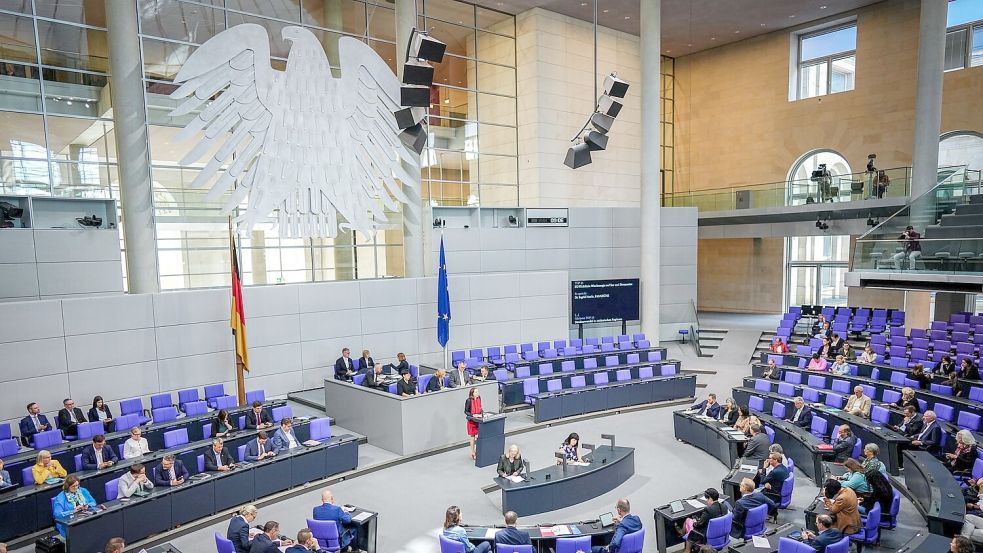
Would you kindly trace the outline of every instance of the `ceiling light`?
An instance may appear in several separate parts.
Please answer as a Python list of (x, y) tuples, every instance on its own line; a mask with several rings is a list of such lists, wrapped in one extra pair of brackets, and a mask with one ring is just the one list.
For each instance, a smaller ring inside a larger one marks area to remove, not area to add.
[(715, 41), (716, 39), (716, 37), (711, 37), (710, 39), (711, 41)]
[(605, 9), (604, 8), (603, 13), (608, 13), (609, 11), (609, 9)]
[(71, 99), (68, 99), (66, 102), (67, 105), (72, 105), (73, 103)]
[(85, 102), (84, 106), (87, 110), (88, 108), (89, 110), (90, 106), (89, 102)]
[(736, 34), (740, 34), (740, 30), (735, 30), (734, 33)]
[(625, 20), (629, 20), (630, 18), (630, 16), (625, 16), (624, 18)]
[(794, 18), (797, 16), (794, 14), (792, 15), (790, 15), (789, 18)]
[(761, 28), (762, 27), (764, 27), (767, 25), (764, 23), (760, 23)]
[(826, 5), (822, 5), (818, 8), (822, 10), (827, 9), (827, 6)]
[(445, 98), (443, 102), (446, 104), (449, 104), (450, 103), (450, 99), (448, 97), (446, 100)]
[(581, 2), (581, 4), (579, 5), (583, 6), (587, 6), (587, 3), (585, 2)]

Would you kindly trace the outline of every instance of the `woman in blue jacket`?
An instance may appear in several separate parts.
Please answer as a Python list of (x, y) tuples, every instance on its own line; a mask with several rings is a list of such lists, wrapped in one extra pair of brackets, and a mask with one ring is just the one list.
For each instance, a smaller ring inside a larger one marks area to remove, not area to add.
[(88, 510), (93, 510), (97, 507), (97, 503), (86, 489), (82, 488), (78, 477), (74, 475), (68, 475), (63, 484), (63, 491), (56, 496), (53, 505), (53, 515), (56, 520), (56, 529), (64, 538), (66, 535), (65, 525), (57, 521), (59, 518), (68, 518), (77, 513)]
[(481, 542), (476, 546), (469, 541), (466, 531), (461, 526), (461, 512), (459, 507), (455, 506), (449, 506), (445, 514), (445, 521), (443, 525), (443, 537), (463, 544), (465, 553), (488, 553), (491, 548), (490, 542), (485, 541)]

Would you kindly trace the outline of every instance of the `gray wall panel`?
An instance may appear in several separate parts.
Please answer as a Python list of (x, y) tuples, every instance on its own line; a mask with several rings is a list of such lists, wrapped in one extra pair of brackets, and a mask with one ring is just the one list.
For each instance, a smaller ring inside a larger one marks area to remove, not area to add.
[(0, 282), (4, 283), (0, 289), (0, 299), (13, 301), (35, 299), (39, 296), (39, 287), (37, 271), (37, 265), (33, 263), (1, 263), (0, 268)]
[(155, 322), (153, 295), (120, 295), (119, 296), (92, 298), (80, 298), (63, 301), (62, 306), (64, 316), (65, 334), (70, 335), (127, 330), (139, 328), (154, 328)]
[(64, 336), (64, 329), (61, 308), (61, 301), (55, 300), (43, 300), (39, 301), (12, 302), (3, 306), (4, 317), (0, 317), (0, 343), (16, 341), (37, 339)]
[(100, 292), (123, 292), (120, 260), (107, 261), (48, 263), (38, 263), (37, 267), (38, 273), (39, 291), (42, 296), (84, 294)]
[(34, 340), (0, 343), (0, 358), (3, 364), (3, 369), (0, 373), (0, 382), (4, 382), (54, 374), (61, 374), (67, 372), (67, 366), (64, 339), (59, 337)]
[(156, 336), (153, 328), (149, 329), (139, 329), (69, 336), (64, 339), (70, 371), (80, 371), (88, 369), (129, 364), (157, 360)]
[(32, 230), (26, 229), (4, 229), (0, 234), (0, 264), (27, 263), (36, 263), (35, 244)]

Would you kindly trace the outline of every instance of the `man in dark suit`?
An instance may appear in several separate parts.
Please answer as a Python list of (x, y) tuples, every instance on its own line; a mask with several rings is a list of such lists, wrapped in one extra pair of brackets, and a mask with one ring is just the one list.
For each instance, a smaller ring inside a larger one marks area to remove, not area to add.
[(251, 504), (243, 506), (230, 521), (226, 538), (232, 542), (236, 553), (248, 553), (250, 550), (250, 537), (249, 533), (250, 525), (257, 518), (258, 512), (258, 508), (254, 505)]
[(763, 474), (761, 491), (767, 497), (776, 503), (775, 509), (769, 509), (769, 515), (775, 515), (777, 512), (777, 505), (781, 500), (781, 493), (783, 485), (789, 474), (788, 468), (782, 462), (782, 455), (779, 453), (770, 453), (768, 457), (765, 461), (765, 468), (762, 470)]
[(355, 373), (354, 365), (350, 357), (350, 349), (345, 347), (342, 351), (342, 356), (336, 360), (334, 367), (334, 379), (351, 382)]
[(754, 465), (758, 465), (768, 456), (770, 443), (767, 435), (762, 432), (761, 424), (753, 423), (749, 427), (752, 435), (745, 446), (743, 457)]
[(264, 409), (262, 404), (259, 400), (252, 402), (252, 409), (246, 413), (246, 429), (263, 429), (273, 427), (273, 422), (272, 417), (269, 412)]
[(19, 424), (20, 433), (23, 445), (29, 447), (33, 445), (33, 436), (38, 433), (52, 429), (47, 417), (40, 412), (40, 408), (37, 403), (33, 402), (27, 405), (28, 416), (24, 417)]
[(218, 438), (212, 439), (212, 447), (205, 451), (204, 456), (204, 460), (205, 470), (211, 472), (217, 471), (224, 472), (235, 468), (234, 460), (228, 451), (224, 449), (223, 439)]
[(740, 490), (742, 497), (738, 499), (735, 505), (731, 534), (734, 538), (741, 538), (743, 536), (747, 514), (750, 509), (767, 504), (769, 511), (777, 508), (777, 504), (772, 500), (761, 493), (755, 490), (754, 481), (748, 478), (744, 478), (740, 484)]
[(928, 451), (934, 454), (938, 451), (942, 431), (940, 426), (936, 420), (936, 416), (933, 410), (926, 410), (922, 417), (923, 425), (921, 430), (910, 443), (915, 448)]
[(77, 436), (77, 424), (87, 422), (87, 421), (81, 409), (75, 406), (74, 401), (70, 398), (63, 399), (63, 407), (58, 414), (58, 422), (60, 430), (67, 436)]
[(843, 348), (844, 340), (840, 337), (838, 333), (833, 333), (831, 338), (830, 347), (834, 354), (838, 354)]
[(616, 507), (617, 515), (613, 518), (616, 526), (610, 541), (607, 546), (592, 546), (591, 553), (616, 553), (620, 550), (623, 538), (627, 535), (638, 531), (643, 528), (640, 518), (636, 515), (631, 514), (629, 501), (625, 498), (621, 498), (616, 503)]
[(377, 389), (381, 391), (388, 391), (388, 385), (384, 383), (384, 377), (382, 374), (382, 365), (376, 364), (372, 371), (367, 374), (363, 384), (364, 386)]
[(154, 468), (152, 472), (153, 481), (155, 486), (166, 487), (177, 486), (182, 484), (188, 479), (189, 474), (182, 461), (177, 460), (175, 456), (171, 454), (167, 454), (162, 459), (160, 465)]
[(812, 417), (813, 417), (812, 409), (807, 405), (802, 397), (796, 397), (794, 401), (794, 408), (790, 416), (787, 420), (791, 422), (798, 427), (807, 429), (811, 428)]
[(704, 493), (704, 499), (707, 506), (694, 520), (693, 527), (687, 538), (684, 553), (691, 553), (693, 546), (701, 545), (706, 543), (706, 533), (710, 520), (724, 516), (727, 512), (726, 504), (719, 501), (719, 492), (713, 488), (708, 488)]
[(815, 549), (819, 553), (825, 553), (826, 547), (840, 541), (844, 537), (841, 531), (832, 527), (833, 523), (832, 519), (830, 515), (823, 514), (816, 517), (816, 523), (818, 534), (810, 531), (802, 531), (802, 537), (804, 542)]
[(279, 540), (279, 524), (275, 521), (267, 521), (264, 526), (262, 533), (256, 535), (250, 544), (249, 553), (281, 553), (279, 548), (281, 545), (286, 546), (293, 545), (293, 540), (287, 539)]
[(321, 498), (322, 504), (313, 508), (313, 520), (324, 521), (334, 521), (339, 534), (339, 541), (342, 549), (357, 541), (357, 536), (358, 528), (351, 526), (352, 520), (350, 514), (340, 507), (334, 504), (334, 500), (333, 493), (328, 488), (322, 491)]
[(857, 438), (853, 434), (851, 429), (848, 425), (844, 424), (839, 427), (838, 434), (833, 442), (834, 462), (840, 463), (844, 462), (847, 458), (851, 457), (857, 442)]
[(292, 418), (288, 417), (283, 417), (280, 422), (280, 428), (276, 431), (272, 440), (272, 447), (278, 454), (300, 446), (300, 442), (297, 438), (295, 433), (292, 428)]
[(712, 393), (708, 395), (707, 399), (689, 408), (696, 411), (698, 415), (705, 415), (715, 419), (719, 418), (720, 405), (717, 402), (716, 394)]
[(243, 460), (252, 462), (264, 460), (275, 456), (276, 452), (272, 446), (268, 444), (268, 434), (264, 431), (259, 431), (256, 439), (248, 441)]
[(531, 539), (529, 533), (516, 528), (518, 514), (512, 511), (505, 512), (505, 520), (506, 528), (497, 532), (494, 539), (495, 544), (512, 545), (532, 545)]
[(84, 470), (99, 470), (110, 467), (118, 461), (118, 457), (113, 448), (106, 446), (105, 436), (100, 434), (93, 437), (92, 444), (84, 449), (82, 453), (82, 465)]
[(921, 431), (924, 425), (921, 417), (914, 406), (909, 405), (904, 408), (904, 417), (900, 425), (892, 427), (895, 430), (911, 438), (913, 438), (922, 432)]

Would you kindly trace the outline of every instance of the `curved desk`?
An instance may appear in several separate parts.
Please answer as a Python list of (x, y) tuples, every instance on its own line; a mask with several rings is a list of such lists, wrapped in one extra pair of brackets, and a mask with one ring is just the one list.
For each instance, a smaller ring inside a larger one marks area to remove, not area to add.
[(941, 462), (926, 451), (906, 451), (902, 454), (906, 457), (904, 477), (905, 485), (914, 501), (916, 507), (926, 520), (930, 532), (951, 537), (960, 532), (966, 513), (965, 503), (960, 486)]
[(765, 413), (756, 414), (763, 423), (775, 431), (775, 443), (779, 443), (782, 447), (785, 455), (792, 458), (796, 467), (812, 478), (815, 483), (820, 486), (825, 482), (824, 476), (825, 470), (823, 466), (824, 457), (832, 457), (832, 452), (825, 452), (816, 448), (822, 441), (807, 430), (797, 426), (788, 421), (782, 420)]
[[(517, 526), (518, 529), (528, 532), (532, 542), (534, 551), (538, 553), (547, 553), (555, 551), (557, 538), (572, 538), (586, 536), (591, 537), (591, 545), (606, 545), (610, 540), (616, 526), (603, 527), (598, 520), (589, 520), (552, 525), (530, 526)], [(475, 526), (463, 525), (471, 542), (477, 544), (483, 542), (489, 542), (494, 543), (494, 533), (506, 527), (502, 526)]]
[(741, 432), (736, 431), (717, 420), (707, 420), (699, 416), (683, 411), (677, 411), (673, 413), (675, 438), (694, 446), (713, 456), (728, 467), (733, 467), (736, 461), (742, 453), (748, 438)]
[(534, 419), (535, 423), (588, 413), (685, 398), (695, 397), (696, 383), (696, 375), (659, 376), (643, 379), (637, 378), (637, 371), (632, 380), (618, 381), (612, 378), (609, 384), (584, 386), (537, 394), (534, 406)]
[(528, 473), (528, 481), (515, 483), (508, 479), (496, 478), (495, 482), (502, 488), (502, 512), (513, 511), (522, 516), (537, 514), (564, 508), (591, 499), (608, 492), (625, 482), (634, 474), (634, 449), (626, 447), (598, 446), (592, 453), (583, 457), (592, 462), (587, 466), (562, 466), (554, 465)]

